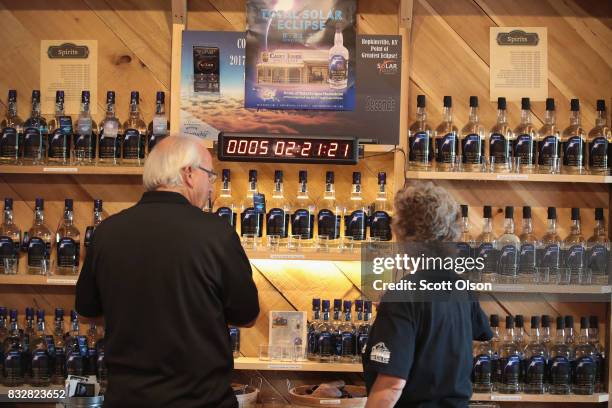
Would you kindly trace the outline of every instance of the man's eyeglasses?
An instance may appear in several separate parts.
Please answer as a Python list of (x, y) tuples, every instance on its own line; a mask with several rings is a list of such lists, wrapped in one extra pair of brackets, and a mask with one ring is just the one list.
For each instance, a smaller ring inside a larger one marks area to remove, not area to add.
[(214, 183), (216, 180), (218, 175), (217, 174), (217, 173), (212, 170), (208, 169), (205, 168), (201, 166), (197, 166), (197, 168), (203, 171), (208, 175), (210, 182), (210, 183)]

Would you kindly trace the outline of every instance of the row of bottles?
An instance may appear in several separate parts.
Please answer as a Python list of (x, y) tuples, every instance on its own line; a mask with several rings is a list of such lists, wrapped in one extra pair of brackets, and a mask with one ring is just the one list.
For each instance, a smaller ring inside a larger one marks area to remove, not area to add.
[[(52, 238), (52, 232), (46, 224), (44, 214), (44, 200), (40, 198), (35, 199), (35, 204), (33, 225), (23, 236), (19, 227), (13, 223), (13, 198), (5, 198), (3, 220), (0, 226), (0, 273), (11, 274), (18, 274), (21, 251), (26, 254), (27, 262), (27, 271), (31, 274), (49, 274), (50, 262), (52, 250), (52, 241), (54, 241), (55, 251), (55, 273), (64, 275), (78, 273), (80, 258), (80, 248), (81, 234), (74, 222), (72, 199), (65, 199), (64, 215), (55, 233), (55, 239)], [(93, 224), (86, 229), (84, 240), (85, 248), (89, 245), (95, 228), (102, 222), (103, 207), (102, 200), (94, 199)]]
[(241, 237), (251, 236), (259, 242), (266, 235), (269, 244), (271, 236), (276, 236), (281, 246), (286, 245), (290, 236), (299, 236), (302, 246), (307, 247), (314, 244), (316, 240), (326, 239), (330, 246), (339, 246), (342, 237), (350, 237), (355, 241), (361, 241), (372, 238), (382, 241), (391, 241), (391, 218), (392, 210), (386, 195), (386, 175), (383, 171), (378, 174), (378, 194), (372, 209), (366, 204), (362, 196), (361, 172), (353, 172), (353, 182), (350, 197), (344, 205), (337, 202), (334, 184), (334, 171), (327, 171), (325, 177), (325, 191), (321, 200), (315, 204), (308, 191), (308, 175), (306, 170), (299, 170), (297, 196), (290, 202), (283, 194), (283, 172), (277, 169), (274, 174), (274, 189), (266, 205), (268, 211), (264, 214), (256, 210), (253, 203), (254, 197), (261, 192), (258, 187), (258, 174), (256, 170), (249, 170), (249, 183), (245, 196), (238, 206), (232, 195), (230, 169), (223, 169), (221, 190), (213, 208), (214, 212), (225, 219), (235, 228), (240, 227)]
[(9, 89), (7, 115), (0, 125), (0, 164), (40, 164), (47, 163), (55, 165), (89, 165), (97, 163), (106, 164), (143, 165), (146, 154), (154, 147), (157, 142), (168, 135), (169, 124), (165, 111), (165, 93), (157, 91), (155, 116), (147, 127), (139, 110), (139, 92), (131, 91), (128, 119), (121, 124), (115, 113), (115, 91), (107, 91), (107, 110), (104, 118), (98, 126), (90, 115), (90, 91), (82, 91), (81, 102), (81, 111), (75, 121), (64, 112), (64, 91), (58, 90), (56, 94), (55, 107), (55, 116), (48, 121), (41, 115), (40, 98), (40, 90), (32, 91), (32, 111), (30, 117), (23, 122), (17, 114), (17, 92)]
[(15, 387), (27, 384), (38, 387), (44, 387), (53, 384), (63, 385), (67, 375), (95, 375), (104, 389), (107, 378), (105, 360), (104, 329), (100, 332), (95, 324), (90, 324), (86, 335), (81, 335), (77, 313), (72, 310), (70, 316), (70, 331), (64, 332), (64, 310), (60, 308), (55, 309), (54, 327), (51, 333), (46, 329), (45, 310), (25, 309), (25, 328), (20, 329), (17, 310), (10, 310), (7, 317), (7, 309), (0, 306), (0, 383), (10, 387)]
[(482, 231), (475, 239), (470, 232), (468, 214), (468, 206), (462, 204), (462, 234), (459, 245), (459, 250), (465, 256), (470, 255), (484, 258), (484, 269), (470, 278), (474, 280), (486, 282), (515, 283), (557, 283), (590, 284), (608, 284), (608, 273), (610, 243), (606, 229), (603, 208), (595, 208), (595, 225), (592, 237), (585, 239), (582, 233), (579, 208), (572, 208), (570, 233), (564, 240), (557, 234), (557, 219), (556, 208), (548, 207), (548, 228), (539, 240), (534, 233), (530, 206), (523, 207), (522, 230), (518, 236), (515, 231), (514, 208), (510, 206), (505, 208), (504, 232), (497, 238), (493, 233), (492, 207), (484, 205), (483, 212), (484, 223)]
[(433, 130), (427, 121), (426, 104), (425, 95), (417, 95), (417, 120), (409, 127), (408, 142), (408, 163), (410, 167), (423, 170), (433, 169), (434, 163), (437, 170), (446, 171), (459, 170), (481, 172), (488, 163), (490, 171), (501, 172), (517, 171), (527, 173), (538, 172), (547, 173), (560, 171), (565, 173), (578, 174), (588, 171), (593, 174), (607, 174), (612, 166), (611, 155), (612, 134), (607, 124), (605, 100), (596, 100), (597, 118), (594, 127), (587, 134), (581, 123), (580, 104), (579, 99), (572, 99), (570, 105), (570, 125), (562, 131), (556, 126), (555, 103), (553, 98), (546, 99), (546, 114), (543, 125), (538, 131), (532, 123), (530, 98), (521, 98), (521, 122), (513, 130), (507, 122), (506, 98), (500, 97), (497, 101), (498, 112), (497, 122), (492, 126), (487, 135), (479, 117), (479, 105), (477, 96), (471, 96), (469, 101), (470, 111), (468, 123), (459, 131), (453, 122), (451, 96), (444, 96), (444, 120)]
[(307, 358), (314, 361), (327, 362), (359, 362), (367, 342), (372, 320), (372, 301), (354, 300), (356, 317), (354, 320), (351, 314), (352, 302), (348, 300), (335, 299), (333, 305), (333, 317), (330, 321), (330, 300), (312, 299), (313, 313), (312, 319), (308, 322), (307, 333)]
[(525, 332), (523, 315), (506, 316), (506, 333), (500, 336), (499, 315), (491, 315), (490, 324), (495, 336), (489, 341), (475, 343), (472, 379), (474, 392), (489, 392), (494, 391), (512, 394), (522, 392), (533, 394), (568, 394), (572, 393), (586, 395), (605, 391), (605, 349), (599, 341), (597, 316), (580, 317), (580, 332), (578, 336), (574, 333), (574, 321), (572, 316), (556, 317), (556, 336), (551, 335), (551, 317), (547, 315), (531, 317), (531, 331), (528, 339)]

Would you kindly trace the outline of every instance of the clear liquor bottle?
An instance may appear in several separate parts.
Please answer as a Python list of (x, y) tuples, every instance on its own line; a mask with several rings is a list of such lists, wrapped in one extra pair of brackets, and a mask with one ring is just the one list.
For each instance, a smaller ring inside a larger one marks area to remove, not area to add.
[(483, 126), (479, 123), (479, 105), (477, 96), (470, 96), (470, 111), (468, 123), (461, 129), (460, 140), (462, 163), (464, 171), (473, 171), (478, 172), (482, 171), (483, 165), (485, 158), (485, 134)]
[[(461, 234), (457, 244), (457, 256), (466, 258), (474, 256), (474, 250), (475, 242), (470, 232), (470, 228), (468, 215), (469, 209), (468, 205), (461, 205), (461, 214), (462, 218), (461, 225)], [(481, 280), (480, 271), (476, 269), (470, 271), (469, 276), (470, 280), (478, 282)]]
[(549, 173), (553, 167), (555, 171), (559, 171), (555, 167), (560, 164), (555, 163), (560, 160), (561, 147), (560, 136), (560, 132), (556, 124), (555, 103), (554, 98), (546, 98), (546, 108), (544, 124), (538, 131), (538, 170), (542, 173)]
[(156, 94), (156, 105), (155, 114), (152, 121), (148, 124), (147, 141), (147, 154), (150, 153), (156, 144), (168, 135), (169, 131), (169, 122), (166, 114), (165, 113), (165, 93), (159, 90)]
[(40, 90), (32, 90), (32, 111), (30, 116), (24, 123), (24, 141), (23, 160), (24, 164), (35, 165), (44, 163), (46, 159), (46, 154), (48, 131), (47, 123), (45, 118), (41, 116), (40, 95)]
[(500, 331), (499, 326), (499, 316), (496, 314), (491, 314), (489, 320), (491, 329), (493, 333), (493, 336), (490, 341), (491, 349), (491, 380), (493, 389), (496, 389), (496, 386), (500, 381), (498, 376), (501, 375), (501, 370), (499, 366), (499, 353), (501, 341)]
[(549, 375), (549, 394), (565, 395), (570, 393), (571, 375), (571, 350), (565, 341), (565, 322), (563, 317), (557, 317), (557, 331), (554, 345), (551, 348), (550, 352)]
[(589, 341), (588, 333), (589, 327), (589, 322), (587, 317), (581, 317), (581, 327), (580, 336), (574, 351), (575, 358), (573, 367), (572, 384), (572, 393), (580, 395), (591, 395), (595, 392), (596, 374), (596, 350)]
[(263, 230), (263, 222), (264, 218), (263, 214), (256, 212), (254, 208), (253, 195), (258, 194), (257, 179), (257, 170), (249, 170), (249, 186), (245, 197), (241, 204), (240, 221), (241, 219), (241, 236), (244, 237), (247, 235), (252, 235), (258, 244), (261, 240)]
[[(0, 273), (17, 273), (19, 262), (19, 253), (21, 246), (21, 231), (13, 222), (13, 198), (4, 198), (4, 211), (2, 224), (0, 224)], [(10, 271), (5, 269), (5, 259), (9, 259), (14, 260), (15, 263), (14, 270)]]
[(386, 190), (386, 172), (378, 172), (378, 189), (377, 196), (374, 203), (374, 211), (370, 218), (370, 237), (382, 241), (391, 241), (392, 237), (392, 232), (391, 227), (393, 206), (388, 201)]
[(319, 210), (317, 217), (317, 233), (320, 238), (325, 237), (328, 241), (328, 245), (332, 247), (338, 247), (340, 238), (341, 228), (342, 210), (338, 203), (337, 204), (334, 184), (335, 178), (333, 171), (327, 171), (325, 179), (325, 190), (321, 201), (318, 206)]
[(97, 123), (92, 119), (90, 111), (90, 91), (84, 90), (81, 94), (81, 109), (78, 117), (74, 125), (75, 130), (74, 135), (74, 152), (73, 156), (76, 163), (80, 165), (91, 165), (95, 164), (97, 149)]
[(333, 346), (334, 360), (339, 362), (342, 352), (342, 347), (340, 327), (342, 323), (341, 317), (342, 305), (342, 299), (334, 299), (333, 304), (333, 316), (332, 320)]
[(436, 169), (440, 171), (449, 171), (453, 170), (456, 163), (459, 152), (459, 146), (458, 127), (453, 123), (452, 110), (452, 96), (444, 96), (443, 103), (443, 121), (434, 129), (434, 141), (435, 151)]
[(145, 144), (147, 132), (147, 126), (143, 119), (139, 109), (139, 93), (132, 90), (130, 98), (130, 105), (128, 118), (124, 124), (124, 132), (122, 140), (122, 158), (121, 163), (125, 165), (143, 165), (145, 156)]
[(430, 126), (427, 121), (426, 103), (426, 99), (425, 95), (418, 95), (417, 100), (416, 121), (410, 125), (408, 132), (408, 164), (410, 168), (425, 170), (430, 169), (432, 165), (433, 154), (432, 137), (432, 131)]
[(520, 392), (520, 354), (518, 345), (515, 341), (514, 326), (514, 320), (512, 316), (506, 316), (506, 333), (499, 349), (498, 376), (498, 382), (496, 388), (498, 392), (506, 394), (514, 394)]
[(506, 110), (507, 106), (506, 98), (499, 96), (497, 103), (498, 112), (496, 124), (490, 129), (489, 136), (489, 152), (490, 162), (495, 172), (509, 172), (512, 168), (512, 160), (513, 132), (508, 123)]
[(341, 322), (339, 326), (340, 358), (340, 362), (354, 362), (356, 355), (355, 348), (356, 328), (352, 321), (352, 317), (351, 313), (352, 303), (350, 300), (345, 300), (343, 303), (344, 321)]
[(95, 230), (101, 223), (103, 218), (103, 201), (100, 199), (95, 199), (93, 209), (93, 224), (86, 227), (84, 239), (84, 248), (88, 248), (91, 244)]
[(4, 385), (10, 387), (14, 387), (23, 385), (25, 381), (24, 370), (23, 339), (20, 333), (17, 316), (17, 310), (11, 309), (9, 313), (10, 318), (8, 335), (4, 340), (3, 345), (4, 365), (3, 363), (4, 373), (2, 380)]
[(96, 345), (98, 359), (96, 364), (97, 370), (96, 376), (97, 380), (100, 385), (100, 395), (103, 395), (105, 393), (107, 386), (107, 381), (108, 373), (106, 365), (105, 356), (105, 329), (103, 326), (102, 330), (102, 334), (99, 338)]
[(491, 206), (483, 206), (483, 228), (481, 233), (476, 240), (477, 247), (476, 252), (477, 257), (484, 258), (484, 267), (481, 273), (483, 283), (484, 282), (496, 282), (497, 275), (498, 255), (496, 239), (495, 238), (492, 231), (493, 227), (492, 218), (492, 210)]
[(489, 393), (493, 390), (492, 371), (493, 350), (491, 341), (479, 341), (475, 343), (472, 371), (472, 384), (474, 393)]
[(85, 375), (85, 371), (87, 348), (87, 342), (85, 336), (80, 335), (80, 331), (78, 317), (76, 312), (72, 309), (71, 314), (71, 329), (66, 341), (66, 375), (76, 375), (81, 376)]
[(227, 221), (236, 230), (236, 221), (237, 217), (236, 210), (236, 205), (232, 196), (231, 181), (231, 173), (229, 169), (222, 169), (222, 183), (219, 195), (215, 201), (214, 206), (214, 211), (216, 215), (221, 217)]
[(323, 319), (315, 329), (318, 334), (317, 347), (319, 362), (332, 362), (335, 354), (335, 348), (333, 331), (333, 327), (330, 321), (330, 300), (323, 300), (322, 305)]
[(90, 323), (89, 326), (86, 337), (87, 339), (87, 356), (86, 360), (85, 369), (86, 375), (95, 376), (97, 372), (97, 362), (98, 358), (97, 353), (97, 344), (99, 337), (96, 323)]
[(591, 344), (595, 351), (595, 392), (604, 392), (606, 387), (605, 384), (606, 361), (605, 352), (605, 347), (599, 342), (599, 329), (598, 316), (592, 314), (589, 318), (588, 341)]
[(538, 246), (537, 257), (540, 268), (548, 268), (549, 276), (540, 276), (541, 283), (547, 283), (552, 279), (553, 283), (557, 283), (558, 279), (559, 269), (561, 265), (561, 239), (557, 233), (557, 229), (556, 225), (557, 219), (556, 208), (552, 207), (548, 207), (547, 212), (548, 224), (547, 231), (540, 240)]
[(575, 334), (574, 324), (574, 320), (573, 316), (570, 315), (566, 315), (564, 319), (565, 323), (565, 333), (566, 337), (565, 341), (568, 346), (573, 350), (577, 344), (577, 340)]
[(530, 173), (536, 171), (536, 131), (532, 123), (530, 108), (530, 98), (521, 98), (521, 121), (514, 131), (515, 136), (513, 150), (513, 156), (516, 162), (517, 161), (518, 168), (521, 173)]
[[(274, 174), (274, 189), (272, 193), (272, 197), (269, 201), (268, 205), (269, 209), (266, 218), (266, 236), (277, 236), (279, 241), (278, 244), (283, 247), (287, 245), (288, 233), (289, 233), (290, 207), (284, 195), (283, 182), (283, 172), (280, 170), (276, 170)], [(270, 240), (268, 238), (268, 244), (270, 244)]]
[(61, 308), (56, 308), (55, 311), (53, 338), (55, 353), (53, 360), (53, 368), (51, 378), (52, 383), (56, 385), (64, 385), (66, 376), (65, 361), (66, 363), (66, 345), (64, 335), (65, 335), (64, 328), (64, 310)]
[(583, 273), (584, 275), (586, 252), (586, 245), (585, 240), (581, 232), (580, 213), (580, 208), (572, 208), (571, 215), (572, 223), (569, 234), (563, 242), (563, 247), (562, 245), (564, 264), (566, 268), (568, 268), (570, 276), (569, 283), (576, 284), (582, 283)]
[(118, 165), (121, 157), (121, 151), (123, 128), (120, 121), (116, 116), (115, 109), (115, 91), (107, 91), (107, 108), (105, 117), (101, 122), (99, 126), (98, 161), (101, 164)]
[(531, 211), (531, 207), (527, 206), (523, 207), (522, 231), (519, 237), (520, 241), (518, 275), (518, 279), (519, 283), (537, 283), (536, 267), (537, 263), (536, 255), (537, 239), (533, 232), (533, 228)]
[(78, 269), (80, 258), (80, 232), (74, 224), (73, 215), (73, 199), (65, 199), (65, 204), (63, 220), (58, 227), (56, 234), (56, 272), (59, 274), (74, 274), (78, 273)]
[(571, 99), (570, 108), (571, 112), (570, 117), (570, 124), (562, 133), (561, 137), (563, 157), (562, 159), (563, 163), (562, 172), (570, 174), (576, 174), (583, 173), (586, 168), (586, 135), (585, 130), (581, 124), (580, 104), (578, 99)]
[(363, 318), (363, 323), (360, 324), (357, 329), (356, 344), (357, 345), (356, 349), (359, 361), (361, 360), (367, 344), (371, 327), (372, 313), (372, 301), (365, 300), (363, 304), (364, 311)]
[(30, 344), (31, 356), (31, 375), (29, 383), (33, 386), (40, 387), (45, 387), (50, 385), (51, 381), (51, 357), (48, 352), (45, 325), (45, 314), (44, 310), (37, 310), (37, 328), (35, 336), (31, 340)]
[(51, 251), (51, 232), (44, 222), (44, 200), (38, 197), (35, 201), (34, 221), (32, 227), (28, 230), (27, 237), (24, 237), (24, 246), (27, 253), (28, 273), (33, 274), (44, 274), (48, 272), (44, 267), (48, 268)]
[(23, 120), (18, 116), (17, 107), (17, 90), (8, 90), (8, 97), (7, 112), (5, 117), (0, 123), (0, 164), (20, 164), (23, 153), (24, 135)]
[(70, 164), (71, 156), (71, 150), (73, 135), (73, 125), (71, 116), (65, 116), (64, 107), (64, 91), (56, 90), (55, 109), (55, 116), (49, 121), (48, 132), (48, 163), (58, 165), (66, 165)]
[(507, 206), (505, 209), (504, 233), (500, 235), (496, 242), (496, 247), (500, 254), (499, 257), (499, 265), (498, 278), (501, 283), (516, 283), (518, 277), (517, 273), (518, 269), (518, 258), (519, 250), (521, 245), (519, 237), (515, 233), (515, 227), (513, 218), (514, 210), (513, 206)]
[(531, 316), (530, 340), (525, 349), (524, 356), (523, 371), (523, 392), (530, 394), (543, 394), (545, 391), (546, 377), (545, 379), (546, 365), (548, 358), (548, 352), (542, 341), (540, 333), (540, 316)]
[(357, 244), (367, 238), (367, 230), (368, 210), (367, 206), (364, 202), (362, 195), (361, 182), (361, 172), (353, 172), (352, 181), (353, 181), (350, 199), (344, 210), (344, 223), (345, 229), (344, 233), (345, 237), (351, 237), (355, 244)]
[(591, 283), (599, 285), (607, 285), (609, 281), (608, 270), (608, 260), (610, 249), (610, 241), (607, 232), (603, 208), (595, 208), (595, 225), (593, 235), (587, 241), (587, 268), (591, 270)]
[(307, 359), (313, 361), (318, 359), (318, 342), (319, 334), (317, 330), (322, 321), (320, 313), (321, 311), (321, 298), (312, 298), (312, 309), (313, 313), (312, 320), (308, 322), (307, 335)]
[(588, 155), (589, 172), (593, 174), (601, 174), (605, 175), (609, 174), (610, 168), (609, 157), (610, 145), (612, 142), (612, 133), (610, 129), (607, 125), (607, 117), (605, 103), (605, 99), (597, 100), (596, 108), (597, 110), (597, 116), (595, 122), (595, 127), (589, 131), (587, 138), (588, 147), (587, 151)]
[(299, 180), (296, 198), (293, 207), (290, 219), (291, 219), (291, 235), (300, 235), (301, 245), (304, 247), (310, 247), (313, 245), (314, 229), (315, 205), (309, 195), (307, 185), (307, 172), (304, 170), (299, 170)]
[(343, 44), (343, 34), (341, 28), (337, 26), (334, 38), (334, 46), (329, 50), (328, 55), (329, 68), (328, 72), (329, 78), (328, 80), (330, 88), (335, 89), (344, 89), (348, 86), (349, 60), (349, 51)]

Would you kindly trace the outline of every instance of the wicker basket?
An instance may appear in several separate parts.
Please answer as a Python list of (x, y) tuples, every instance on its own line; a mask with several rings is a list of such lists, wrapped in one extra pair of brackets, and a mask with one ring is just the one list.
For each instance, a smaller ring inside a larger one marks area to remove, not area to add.
[(365, 407), (367, 400), (365, 387), (361, 386), (346, 385), (344, 389), (356, 397), (354, 398), (320, 398), (307, 394), (308, 390), (312, 389), (313, 386), (306, 385), (292, 388), (289, 391), (289, 398), (293, 408), (312, 407), (319, 407), (330, 406), (344, 408), (361, 408)]

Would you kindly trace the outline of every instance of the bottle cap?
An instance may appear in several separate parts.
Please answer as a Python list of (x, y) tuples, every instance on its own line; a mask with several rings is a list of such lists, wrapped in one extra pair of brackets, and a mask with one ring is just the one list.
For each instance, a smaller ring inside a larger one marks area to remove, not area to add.
[(568, 315), (566, 316), (565, 317), (565, 324), (566, 328), (573, 328), (574, 326), (574, 320), (573, 316), (569, 315)]
[(355, 305), (355, 310), (359, 312), (362, 312), (363, 310), (363, 300), (360, 299), (356, 299), (354, 303)]
[(547, 98), (546, 101), (546, 110), (549, 111), (554, 111), (555, 109), (555, 103), (554, 98)]
[(426, 105), (426, 99), (425, 95), (417, 95), (417, 107), (420, 108), (424, 108)]
[(17, 91), (13, 89), (12, 89), (8, 91), (8, 101), (11, 102), (15, 102), (17, 98)]
[(530, 99), (525, 97), (521, 99), (521, 109), (524, 110), (530, 110)]
[(534, 328), (539, 328), (540, 324), (540, 317), (538, 316), (532, 316), (531, 319), (531, 323), (530, 327), (533, 329)]
[(34, 309), (30, 307), (26, 307), (25, 309), (25, 313), (26, 319), (32, 319), (34, 316)]
[(115, 92), (113, 91), (107, 91), (107, 104), (111, 103), (115, 103)]
[(333, 302), (334, 308), (334, 310), (341, 310), (342, 306), (342, 300), (340, 299), (334, 299), (334, 304)]
[(103, 200), (99, 199), (95, 199), (94, 202), (94, 210), (99, 212), (102, 211), (103, 207)]
[(574, 112), (577, 111), (581, 110), (580, 109), (579, 99), (571, 99), (570, 104), (570, 110)]
[(486, 218), (492, 218), (492, 210), (491, 206), (484, 206), (483, 209), (483, 217)]
[(505, 209), (505, 217), (506, 219), (510, 219), (513, 218), (514, 212), (514, 207), (510, 206), (506, 206)]
[(32, 93), (32, 101), (35, 102), (40, 102), (40, 90), (33, 90)]
[(330, 301), (328, 300), (322, 300), (322, 310), (327, 311), (329, 311), (330, 307)]
[(514, 320), (512, 316), (508, 315), (506, 317), (506, 326), (505, 324), (506, 329), (510, 328), (514, 328)]
[(385, 185), (386, 183), (386, 173), (384, 172), (379, 172), (378, 175), (378, 184), (381, 185)]
[(90, 91), (86, 90), (83, 90), (81, 94), (81, 102), (84, 103), (89, 103), (90, 101)]
[(604, 213), (603, 208), (596, 208), (595, 211), (595, 220), (601, 221), (599, 220), (604, 220)]
[(257, 170), (252, 169), (250, 170), (249, 171), (249, 182), (257, 181)]
[(157, 91), (156, 94), (156, 101), (162, 104), (165, 102), (165, 93), (162, 91)]
[(564, 329), (565, 329), (565, 321), (562, 316), (558, 316), (556, 320), (556, 324), (557, 330)]
[(139, 92), (137, 91), (131, 91), (130, 98), (131, 103), (135, 103), (138, 104), (139, 102)]
[(542, 315), (541, 322), (542, 320), (542, 327), (550, 327), (551, 319), (549, 315)]
[(77, 312), (75, 310), (71, 310), (71, 314), (70, 312), (71, 317), (71, 321), (77, 320), (78, 318)]
[(469, 105), (471, 108), (476, 107), (478, 107), (478, 97), (476, 96), (470, 96), (469, 101)]
[(321, 302), (322, 301), (318, 298), (313, 298), (312, 300), (312, 304), (313, 310), (320, 310)]
[(16, 309), (11, 309), (9, 312), (10, 320), (17, 320), (17, 317), (18, 313)]
[(572, 208), (571, 211), (571, 220), (580, 220), (580, 208)]
[(522, 210), (523, 215), (523, 219), (531, 219), (532, 217), (531, 211), (531, 207), (529, 206), (524, 206)]
[(345, 311), (350, 311), (352, 306), (352, 301), (350, 300), (344, 300), (343, 304), (344, 310)]
[(554, 207), (548, 207), (547, 212), (547, 218), (550, 220), (556, 220), (557, 218), (556, 212), (556, 208)]
[(38, 210), (44, 210), (44, 199), (40, 198), (36, 198), (35, 201), (35, 209)]
[(7, 308), (5, 307), (0, 306), (0, 317), (5, 318), (6, 318), (7, 314)]
[(521, 314), (515, 316), (515, 326), (519, 328), (524, 327), (524, 319), (523, 315), (519, 315)]
[(307, 182), (307, 171), (305, 170), (300, 170), (299, 173), (299, 181), (300, 183), (305, 182)]
[(330, 184), (334, 183), (335, 178), (334, 173), (333, 171), (327, 171), (326, 174), (326, 184)]
[(372, 301), (371, 301), (368, 300), (364, 302), (364, 309), (365, 313), (371, 313), (372, 311)]
[(64, 309), (62, 308), (56, 308), (55, 311), (55, 317), (56, 321), (58, 319), (63, 320), (64, 316)]
[(222, 180), (223, 182), (228, 181), (228, 182), (231, 181), (231, 174), (230, 169), (222, 169)]
[(448, 95), (443, 97), (443, 106), (446, 107), (452, 107), (452, 96), (448, 96)]
[(8, 197), (4, 199), (4, 209), (7, 210), (12, 210), (13, 208), (13, 199)]
[(505, 97), (498, 97), (497, 103), (498, 107), (497, 105), (498, 110), (506, 110), (507, 106), (506, 99)]
[(605, 104), (605, 100), (603, 99), (598, 99), (596, 103), (596, 107), (597, 111), (605, 111), (606, 109)]
[(56, 93), (56, 103), (63, 103), (64, 101), (64, 95), (65, 95), (63, 90), (57, 90)]
[(589, 321), (587, 317), (583, 316), (580, 319), (580, 325), (581, 329), (588, 329), (589, 327)]
[(284, 181), (283, 180), (283, 171), (281, 170), (275, 170), (274, 177), (274, 181), (275, 183)]
[(44, 320), (45, 318), (45, 313), (44, 309), (39, 309), (36, 314), (37, 318), (37, 320)]
[(463, 218), (467, 218), (468, 216), (468, 209), (469, 209), (468, 205), (461, 205), (461, 214)]
[(599, 325), (598, 322), (598, 316), (594, 315), (591, 315), (589, 318), (589, 328), (596, 329), (597, 329)]
[(65, 210), (72, 211), (73, 209), (73, 199), (65, 199)]
[(359, 172), (353, 172), (352, 178), (353, 182), (353, 184), (361, 184), (361, 173)]
[(490, 315), (490, 326), (493, 327), (499, 327), (499, 315), (495, 314), (491, 314), (493, 315)]

